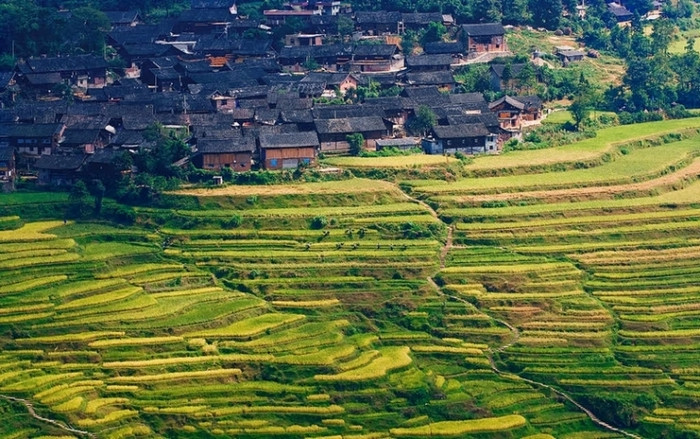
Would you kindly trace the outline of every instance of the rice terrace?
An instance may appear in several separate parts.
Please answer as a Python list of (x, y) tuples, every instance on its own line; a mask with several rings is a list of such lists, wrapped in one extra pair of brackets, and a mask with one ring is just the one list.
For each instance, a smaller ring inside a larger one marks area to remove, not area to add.
[(21, 191), (0, 196), (0, 435), (5, 438), (272, 438), (367, 439), (439, 437), (561, 439), (634, 438), (693, 438), (700, 432), (700, 117), (604, 128), (593, 138), (550, 149), (517, 151), (465, 161), (406, 156), (378, 161), (371, 157), (333, 158), (324, 164), (346, 170), (339, 180), (268, 185), (231, 185), (213, 188), (192, 187), (166, 192), (153, 204), (126, 208), (106, 198), (105, 207), (130, 210), (131, 219), (119, 222), (101, 219), (64, 220), (68, 194)]

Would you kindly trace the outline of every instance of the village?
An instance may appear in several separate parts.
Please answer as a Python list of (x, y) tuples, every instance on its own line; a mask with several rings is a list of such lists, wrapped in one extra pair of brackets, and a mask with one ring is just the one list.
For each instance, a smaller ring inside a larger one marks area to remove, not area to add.
[[(338, 1), (328, 0), (286, 4), (284, 9), (265, 10), (263, 21), (239, 16), (235, 3), (225, 0), (193, 0), (191, 9), (157, 24), (144, 24), (137, 12), (107, 13), (113, 27), (107, 38), (111, 53), (29, 58), (18, 63), (14, 71), (1, 75), (0, 91), (15, 104), (0, 110), (0, 178), (11, 183), (18, 175), (35, 176), (40, 184), (59, 186), (73, 184), (88, 170), (98, 173), (111, 168), (124, 152), (136, 153), (153, 145), (143, 134), (154, 126), (186, 142), (193, 152), (177, 165), (191, 163), (198, 168), (214, 171), (280, 170), (315, 164), (320, 157), (351, 152), (349, 136), (358, 134), (364, 150), (421, 150), (427, 154), (496, 154), (510, 138), (520, 138), (524, 127), (538, 123), (546, 113), (541, 99), (533, 95), (508, 95), (489, 103), (481, 93), (470, 93), (456, 88), (455, 69), (473, 63), (490, 63), (491, 88), (501, 91), (526, 65), (492, 62), (510, 55), (504, 26), (499, 23), (458, 24), (451, 16), (438, 13), (352, 12)], [(446, 29), (446, 37), (406, 51), (401, 36), (433, 25)], [(592, 55), (573, 47), (560, 47), (556, 54), (563, 67)], [(284, 46), (275, 51), (270, 31), (288, 28), (300, 29), (284, 36)], [(430, 115), (428, 125), (417, 131), (407, 126), (420, 115), (421, 108)], [(623, 20), (631, 18), (617, 5), (612, 11)], [(122, 68), (114, 68), (114, 58), (123, 62)]]

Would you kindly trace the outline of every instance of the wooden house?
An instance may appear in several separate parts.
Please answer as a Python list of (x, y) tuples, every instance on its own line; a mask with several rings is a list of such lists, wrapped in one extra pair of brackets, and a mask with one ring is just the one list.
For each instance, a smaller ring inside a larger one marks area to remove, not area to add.
[(60, 154), (55, 155), (49, 155), (41, 156), (36, 162), (34, 167), (38, 172), (38, 184), (42, 185), (63, 186), (69, 186), (74, 184), (79, 180), (81, 168), (87, 157), (85, 154), (70, 154), (66, 155)]
[(458, 152), (471, 155), (485, 153), (497, 153), (498, 135), (490, 132), (486, 126), (482, 123), (471, 123), (473, 124), (449, 125), (445, 126), (437, 125), (432, 128), (432, 137), (423, 140), (423, 149), (428, 154), (454, 154)]
[(356, 72), (387, 72), (400, 66), (399, 60), (394, 58), (398, 50), (395, 45), (387, 44), (360, 44), (354, 47), (351, 71)]
[(534, 122), (541, 120), (543, 114), (542, 109), (542, 102), (540, 98), (536, 96), (505, 96), (489, 104), (490, 110), (496, 114), (501, 128), (508, 132), (516, 134), (522, 129), (523, 123)]
[(461, 26), (460, 32), (460, 36), (466, 45), (467, 52), (471, 54), (477, 54), (491, 52), (502, 52), (508, 50), (505, 37), (505, 31), (503, 27), (500, 23), (482, 23), (478, 24), (465, 24)]
[(274, 134), (272, 133), (261, 134), (259, 138), (260, 152), (260, 159), (264, 168), (269, 170), (288, 169), (292, 169), (296, 168), (300, 165), (311, 165), (315, 164), (317, 154), (320, 144), (316, 131)]
[(11, 127), (9, 135), (9, 140), (10, 146), (14, 147), (18, 155), (22, 158), (34, 159), (43, 155), (50, 155), (63, 139), (63, 135), (66, 127), (61, 123), (51, 123), (49, 124), (16, 124)]
[(377, 140), (388, 136), (387, 126), (381, 117), (377, 116), (366, 116), (364, 117), (351, 117), (339, 119), (316, 119), (315, 124), (319, 139), (322, 152), (339, 153), (345, 153), (349, 151), (350, 146), (347, 140), (347, 135), (357, 133), (362, 134), (365, 140), (364, 148), (375, 149)]
[(228, 168), (236, 172), (250, 171), (253, 163), (253, 155), (256, 149), (254, 139), (249, 137), (234, 137), (230, 138), (197, 138), (196, 151), (192, 157), (192, 163), (197, 167), (202, 169), (219, 171), (224, 168)]
[(491, 64), (489, 68), (489, 72), (491, 89), (495, 91), (500, 91), (509, 88), (511, 84), (524, 68), (526, 64), (522, 63), (510, 64), (510, 78), (506, 78), (508, 81), (504, 80), (504, 72), (506, 69), (506, 64)]
[(24, 64), (19, 65), (20, 77), (24, 78), (26, 84), (32, 84), (37, 82), (58, 84), (62, 83), (83, 88), (100, 88), (107, 85), (107, 61), (100, 56), (90, 55), (77, 55), (61, 57), (41, 58), (28, 58)]
[(435, 54), (429, 55), (407, 56), (405, 59), (405, 66), (412, 72), (422, 72), (445, 71), (449, 71), (453, 62), (453, 57), (448, 54)]
[(142, 20), (138, 11), (134, 10), (129, 11), (104, 11), (104, 13), (107, 17), (113, 29), (118, 28), (127, 28), (134, 27), (142, 23)]
[(437, 71), (435, 72), (410, 72), (406, 74), (405, 82), (407, 86), (414, 87), (436, 86), (441, 91), (446, 92), (451, 91), (454, 87), (455, 81), (451, 71)]
[(358, 11), (355, 15), (355, 20), (357, 29), (370, 35), (393, 34), (399, 33), (399, 24), (402, 20), (401, 13), (396, 11), (386, 12), (388, 11)]
[(608, 3), (608, 7), (609, 11), (618, 23), (622, 23), (631, 21), (634, 14), (622, 4), (616, 2)]

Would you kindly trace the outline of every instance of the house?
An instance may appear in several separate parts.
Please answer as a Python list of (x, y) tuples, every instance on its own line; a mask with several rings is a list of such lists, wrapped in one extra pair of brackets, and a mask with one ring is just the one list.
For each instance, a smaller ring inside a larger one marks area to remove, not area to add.
[(423, 149), (428, 154), (454, 154), (457, 152), (470, 155), (484, 153), (497, 153), (498, 135), (491, 133), (483, 123), (471, 123), (473, 124), (451, 125), (444, 126), (438, 125), (432, 127), (432, 136), (423, 140)]
[(505, 96), (489, 104), (489, 108), (497, 115), (500, 127), (508, 133), (511, 133), (510, 137), (517, 136), (524, 125), (535, 123), (541, 120), (543, 115), (542, 108), (542, 102), (540, 98), (536, 96)]
[(582, 61), (585, 56), (584, 52), (570, 48), (562, 48), (557, 49), (556, 55), (560, 58), (563, 66), (567, 67), (570, 63)]
[(316, 119), (315, 124), (320, 143), (321, 152), (340, 153), (345, 153), (349, 151), (350, 146), (347, 140), (347, 135), (357, 133), (362, 134), (365, 140), (364, 148), (374, 149), (376, 146), (376, 140), (387, 137), (388, 131), (385, 123), (381, 117), (377, 116), (363, 116), (359, 117), (349, 117), (341, 119)]
[(185, 33), (204, 34), (215, 32), (223, 32), (236, 17), (230, 13), (229, 8), (197, 8), (183, 11), (178, 18), (173, 30), (174, 33), (179, 34)]
[(406, 56), (405, 61), (405, 65), (412, 72), (448, 71), (449, 71), (452, 63), (453, 63), (453, 57), (448, 54), (435, 54), (429, 55)]
[(300, 20), (305, 23), (309, 23), (312, 16), (321, 15), (321, 11), (317, 10), (288, 10), (270, 9), (268, 10), (264, 10), (263, 13), (267, 25), (271, 27), (276, 27), (285, 24), (287, 20)]
[(402, 20), (401, 13), (394, 11), (390, 12), (384, 11), (358, 11), (355, 15), (355, 20), (357, 29), (369, 35), (394, 34), (399, 33), (399, 24)]
[(63, 186), (71, 186), (79, 180), (79, 174), (84, 163), (87, 157), (85, 154), (69, 154), (67, 155), (59, 154), (57, 155), (49, 155), (41, 156), (36, 162), (34, 167), (38, 172), (38, 184), (42, 185)]
[(335, 73), (331, 72), (311, 72), (299, 82), (300, 84), (313, 83), (323, 83), (325, 92), (321, 95), (325, 97), (335, 98), (338, 91), (341, 97), (350, 89), (357, 88), (358, 82), (356, 78), (351, 74), (339, 72)]
[(385, 72), (402, 67), (402, 64), (399, 59), (395, 59), (398, 50), (395, 45), (387, 44), (358, 44), (353, 51), (353, 56), (352, 60), (351, 71), (356, 72)]
[(278, 59), (279, 64), (287, 71), (296, 72), (302, 72), (308, 70), (308, 65), (312, 60), (319, 67), (328, 71), (347, 71), (347, 68), (352, 60), (353, 51), (352, 46), (341, 44), (301, 47), (283, 47), (280, 51)]
[(428, 86), (436, 86), (441, 91), (451, 91), (454, 87), (455, 81), (451, 71), (438, 71), (434, 72), (410, 72), (406, 74), (405, 84), (412, 87), (415, 86), (419, 87)]
[(300, 46), (304, 47), (309, 46), (319, 46), (323, 44), (323, 38), (326, 36), (323, 34), (316, 34), (294, 33), (296, 34), (285, 35), (285, 46)]
[(616, 2), (612, 2), (608, 4), (608, 8), (610, 12), (615, 18), (618, 23), (628, 22), (632, 20), (634, 14), (622, 4)]
[(451, 42), (447, 42), (439, 41), (437, 42), (433, 42), (425, 43), (423, 47), (425, 53), (431, 55), (444, 54), (448, 54), (455, 58), (459, 58), (465, 51), (465, 44), (463, 41)]
[(261, 134), (259, 138), (260, 152), (260, 159), (264, 168), (269, 170), (286, 169), (292, 169), (296, 168), (300, 165), (314, 165), (320, 144), (317, 132), (309, 131), (307, 132), (285, 133), (277, 134), (269, 133)]
[(16, 173), (15, 162), (14, 149), (8, 146), (3, 146), (5, 147), (0, 147), (0, 184), (4, 189), (7, 184), (11, 190)]
[(415, 12), (413, 13), (402, 13), (398, 31), (399, 34), (403, 34), (407, 30), (417, 31), (426, 28), (429, 24), (433, 22), (445, 24), (441, 13), (437, 12)]
[(16, 124), (11, 127), (9, 135), (9, 143), (15, 150), (18, 155), (22, 158), (34, 159), (40, 156), (51, 154), (63, 139), (63, 135), (66, 127), (63, 123), (50, 123), (48, 124)]
[(247, 137), (209, 138), (211, 137), (197, 139), (196, 151), (192, 157), (192, 163), (197, 167), (203, 169), (220, 171), (221, 169), (228, 168), (235, 172), (241, 172), (250, 171), (253, 163), (253, 154), (255, 151), (255, 143), (253, 138)]
[(20, 72), (30, 84), (40, 79), (45, 85), (48, 81), (57, 84), (62, 82), (72, 86), (83, 88), (100, 88), (107, 85), (107, 61), (100, 56), (90, 55), (77, 55), (61, 57), (41, 58), (30, 58), (20, 65)]
[(472, 54), (478, 54), (490, 52), (503, 52), (508, 50), (505, 38), (505, 30), (500, 23), (483, 23), (479, 24), (465, 24), (461, 26), (460, 33), (461, 40), (466, 44), (467, 53)]

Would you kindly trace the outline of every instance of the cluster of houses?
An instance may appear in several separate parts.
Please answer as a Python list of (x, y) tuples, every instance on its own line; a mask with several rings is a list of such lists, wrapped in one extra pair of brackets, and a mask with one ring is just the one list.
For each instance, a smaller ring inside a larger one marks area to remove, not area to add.
[[(509, 97), (488, 104), (480, 93), (455, 94), (452, 67), (463, 59), (486, 53), (504, 54), (507, 48), (503, 26), (497, 23), (465, 24), (456, 31), (457, 41), (428, 43), (421, 55), (401, 54), (399, 34), (435, 21), (456, 27), (452, 17), (436, 13), (360, 12), (350, 15), (338, 1), (326, 0), (287, 4), (286, 9), (266, 11), (262, 21), (237, 16), (236, 5), (229, 0), (192, 0), (192, 8), (174, 19), (155, 25), (142, 24), (136, 12), (107, 13), (113, 27), (108, 40), (127, 66), (116, 76), (107, 59), (94, 55), (30, 58), (19, 63), (13, 73), (1, 77), (0, 90), (23, 96), (14, 105), (0, 110), (0, 180), (11, 181), (19, 173), (34, 173), (45, 184), (71, 184), (83, 172), (107, 167), (125, 151), (132, 152), (153, 146), (143, 135), (154, 123), (183, 135), (192, 147), (191, 163), (207, 170), (287, 169), (315, 162), (319, 154), (347, 153), (349, 149), (347, 135), (361, 133), (368, 149), (388, 147), (407, 148), (421, 147), (426, 153), (496, 153), (504, 141), (519, 134), (521, 127), (542, 117), (542, 103), (536, 96)], [(358, 87), (402, 90), (398, 96), (367, 98), (360, 104), (332, 105), (320, 104)], [(406, 137), (405, 123), (423, 106), (431, 109), (437, 121), (425, 138)], [(304, 23), (305, 31), (286, 36), (286, 47), (274, 52), (267, 31), (293, 18)], [(354, 36), (338, 38), (338, 19), (343, 16), (353, 17)]]

